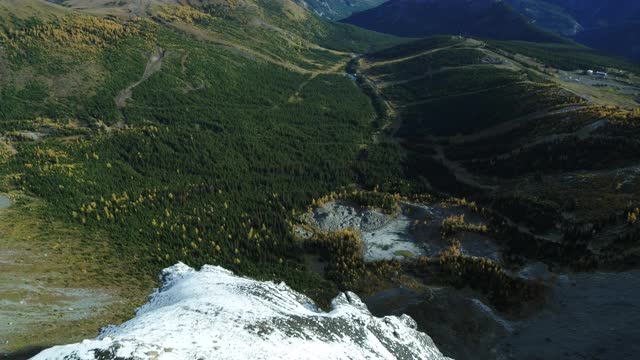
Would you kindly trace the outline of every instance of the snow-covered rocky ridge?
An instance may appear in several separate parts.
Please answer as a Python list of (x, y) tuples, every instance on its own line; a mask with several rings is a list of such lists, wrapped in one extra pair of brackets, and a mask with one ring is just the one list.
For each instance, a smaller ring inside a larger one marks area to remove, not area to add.
[(138, 309), (135, 317), (122, 325), (106, 327), (95, 340), (86, 340), (81, 343), (50, 348), (37, 355), (35, 359), (256, 359), (445, 359), (429, 336), (416, 330), (416, 324), (409, 316), (375, 318), (354, 293), (342, 293), (333, 300), (331, 312), (321, 312), (308, 297), (295, 292), (283, 283), (261, 282), (238, 276), (220, 267), (204, 266), (199, 272), (180, 263), (162, 271), (161, 278), (163, 285), (151, 295), (147, 304)]

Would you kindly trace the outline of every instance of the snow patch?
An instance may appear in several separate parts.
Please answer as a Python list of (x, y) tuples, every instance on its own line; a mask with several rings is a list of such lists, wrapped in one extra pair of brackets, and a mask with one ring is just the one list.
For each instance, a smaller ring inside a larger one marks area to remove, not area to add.
[(331, 312), (322, 312), (309, 298), (294, 291), (283, 283), (261, 282), (238, 276), (220, 267), (204, 266), (199, 272), (180, 263), (162, 271), (160, 278), (163, 285), (151, 295), (148, 302), (138, 310), (134, 318), (118, 326), (109, 326), (94, 340), (86, 340), (81, 343), (50, 348), (37, 355), (35, 360), (68, 358), (77, 359), (223, 359), (446, 359), (436, 347), (430, 337), (418, 331), (415, 321), (406, 315), (375, 318), (356, 294), (343, 292), (333, 300)]

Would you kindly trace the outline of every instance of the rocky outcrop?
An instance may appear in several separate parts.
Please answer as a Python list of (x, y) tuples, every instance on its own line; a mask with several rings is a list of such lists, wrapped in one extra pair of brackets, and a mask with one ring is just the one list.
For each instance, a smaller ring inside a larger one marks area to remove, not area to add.
[(314, 209), (312, 213), (307, 214), (307, 219), (310, 224), (322, 231), (330, 232), (347, 229), (355, 229), (362, 232), (374, 231), (384, 226), (392, 217), (374, 209), (360, 208), (356, 206), (342, 201), (336, 202), (329, 202), (320, 207)]
[(147, 304), (138, 309), (135, 317), (122, 325), (106, 327), (95, 340), (86, 340), (81, 343), (50, 348), (37, 355), (36, 359), (309, 359), (445, 359), (429, 336), (416, 330), (416, 324), (408, 315), (378, 318), (373, 316), (359, 298), (354, 293), (342, 293), (333, 300), (331, 312), (323, 312), (307, 297), (295, 292), (283, 283), (261, 282), (238, 276), (220, 267), (204, 266), (199, 272), (180, 263), (163, 271), (161, 275), (162, 287), (151, 295)]

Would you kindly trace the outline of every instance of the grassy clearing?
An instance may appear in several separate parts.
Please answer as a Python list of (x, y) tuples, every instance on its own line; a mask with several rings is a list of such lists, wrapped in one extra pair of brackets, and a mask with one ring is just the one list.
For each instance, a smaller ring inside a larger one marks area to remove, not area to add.
[(131, 276), (132, 263), (117, 256), (109, 246), (109, 239), (104, 234), (83, 232), (80, 228), (62, 222), (51, 216), (44, 202), (17, 192), (11, 192), (14, 204), (10, 208), (0, 209), (0, 252), (1, 256), (0, 271), (3, 275), (0, 281), (0, 296), (5, 302), (0, 313), (3, 323), (0, 335), (2, 342), (0, 352), (11, 352), (31, 347), (45, 347), (95, 336), (99, 328), (109, 324), (118, 323), (131, 317), (134, 309), (145, 301), (145, 294), (150, 292), (155, 280), (149, 277)]

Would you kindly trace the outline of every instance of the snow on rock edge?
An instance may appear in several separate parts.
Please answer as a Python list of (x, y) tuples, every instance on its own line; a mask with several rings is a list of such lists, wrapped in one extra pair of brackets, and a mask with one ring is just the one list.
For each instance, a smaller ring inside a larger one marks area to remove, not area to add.
[(362, 301), (353, 293), (342, 293), (333, 300), (331, 312), (323, 312), (307, 297), (295, 292), (283, 283), (261, 282), (238, 276), (220, 267), (204, 266), (199, 272), (181, 263), (162, 270), (161, 279), (163, 286), (151, 295), (147, 304), (138, 309), (134, 318), (118, 326), (109, 326), (94, 340), (86, 340), (81, 343), (54, 347), (39, 353), (34, 359), (285, 359), (447, 359), (438, 350), (429, 336), (416, 330), (416, 322), (408, 316), (376, 318), (368, 310)]

